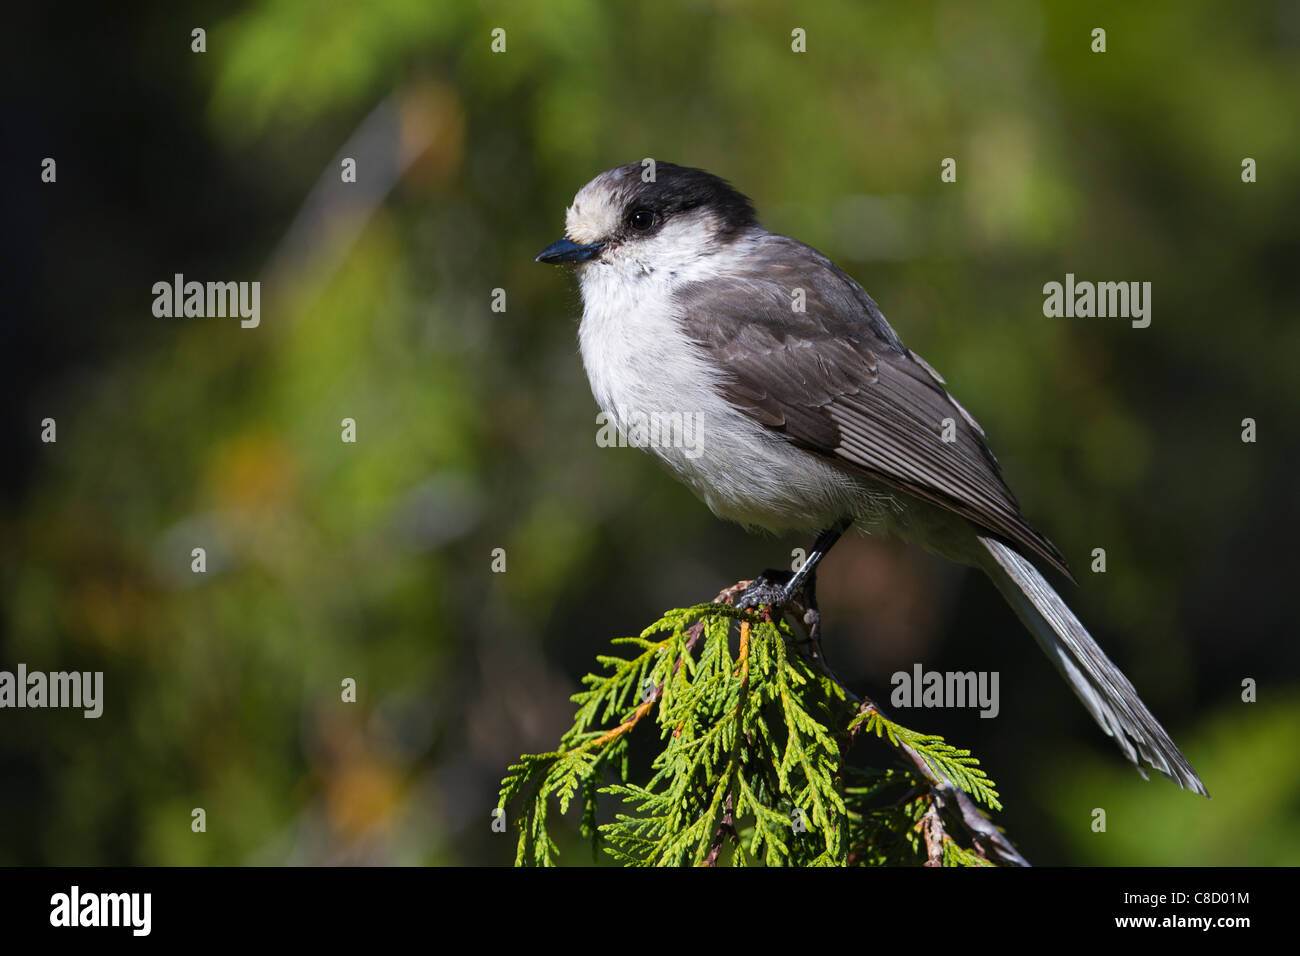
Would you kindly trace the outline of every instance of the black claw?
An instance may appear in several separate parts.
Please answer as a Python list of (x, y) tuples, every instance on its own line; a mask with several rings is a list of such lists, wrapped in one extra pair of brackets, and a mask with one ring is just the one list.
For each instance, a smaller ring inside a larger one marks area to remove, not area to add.
[(738, 608), (747, 609), (763, 605), (779, 610), (790, 604), (798, 597), (803, 596), (802, 605), (806, 611), (805, 620), (812, 634), (820, 635), (820, 623), (815, 594), (815, 575), (818, 564), (852, 522), (852, 518), (846, 516), (819, 534), (807, 559), (797, 572), (768, 569), (759, 576), (736, 602)]
[(790, 580), (793, 576), (792, 572), (773, 569), (767, 569), (756, 578), (736, 602), (736, 608), (749, 609), (764, 605), (776, 608), (781, 608), (790, 602), (792, 596), (789, 592), (788, 587)]

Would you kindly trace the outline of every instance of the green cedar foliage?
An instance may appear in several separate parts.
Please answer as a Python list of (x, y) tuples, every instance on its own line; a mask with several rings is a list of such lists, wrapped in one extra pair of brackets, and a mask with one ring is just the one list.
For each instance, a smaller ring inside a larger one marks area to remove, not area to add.
[[(970, 800), (1001, 810), (995, 786), (969, 752), (890, 721), (875, 704), (854, 698), (823, 665), (816, 641), (794, 635), (787, 620), (731, 606), (739, 584), (709, 604), (670, 611), (637, 637), (615, 640), (631, 654), (599, 656), (603, 673), (586, 675), (574, 723), (553, 753), (526, 755), (510, 768), (499, 794), (502, 809), (522, 798), (516, 864), (554, 865), (559, 851), (547, 828), (553, 803), (563, 815), (576, 803), (582, 810), (581, 831), (594, 848), (624, 865), (928, 865), (975, 866), (1024, 861)], [(887, 742), (907, 765), (881, 769), (849, 762), (848, 752), (866, 750), (870, 735)], [(648, 737), (658, 727), (659, 746), (648, 770), (636, 781), (628, 741), (634, 729)], [(616, 803), (612, 820), (599, 823), (596, 809), (601, 796)]]

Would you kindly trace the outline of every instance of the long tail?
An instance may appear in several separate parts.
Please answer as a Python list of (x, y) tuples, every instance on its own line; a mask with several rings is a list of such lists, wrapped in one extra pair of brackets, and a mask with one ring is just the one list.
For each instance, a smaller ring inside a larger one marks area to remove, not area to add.
[(984, 569), (1101, 727), (1112, 737), (1145, 778), (1146, 773), (1138, 762), (1138, 756), (1183, 787), (1208, 797), (1203, 783), (1161, 725), (1142, 702), (1129, 680), (1108, 658), (1069, 608), (1033, 565), (1014, 550), (994, 539), (979, 537), (988, 557), (981, 556)]

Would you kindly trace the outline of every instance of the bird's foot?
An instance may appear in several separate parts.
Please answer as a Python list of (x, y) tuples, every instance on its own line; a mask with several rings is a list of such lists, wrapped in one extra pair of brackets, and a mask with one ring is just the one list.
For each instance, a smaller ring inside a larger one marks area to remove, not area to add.
[(766, 605), (774, 610), (781, 610), (792, 601), (794, 595), (789, 588), (793, 572), (771, 569), (767, 569), (750, 583), (749, 587), (736, 599), (735, 606), (741, 609), (751, 609)]
[(756, 578), (735, 600), (735, 606), (742, 609), (765, 607), (771, 608), (773, 618), (778, 617), (788, 609), (793, 610), (802, 622), (807, 637), (796, 640), (799, 644), (812, 643), (820, 654), (821, 619), (815, 591), (815, 577), (809, 577), (798, 583), (792, 580), (795, 576), (792, 572), (773, 569), (768, 569)]

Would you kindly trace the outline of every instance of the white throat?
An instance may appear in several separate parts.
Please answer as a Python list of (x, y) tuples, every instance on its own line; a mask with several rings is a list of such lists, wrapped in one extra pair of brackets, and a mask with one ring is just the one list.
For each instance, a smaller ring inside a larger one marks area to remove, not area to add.
[(672, 469), (718, 516), (770, 531), (821, 530), (843, 515), (862, 510), (863, 485), (843, 471), (819, 462), (768, 431), (728, 403), (716, 389), (721, 373), (684, 331), (675, 294), (684, 285), (730, 274), (766, 233), (759, 228), (719, 246), (710, 223), (682, 223), (659, 249), (672, 249), (671, 256), (619, 255), (626, 247), (579, 269), (584, 311), (579, 334), (582, 357), (596, 402), (626, 436), (645, 420), (699, 422), (700, 434), (687, 444), (659, 441), (646, 448)]

